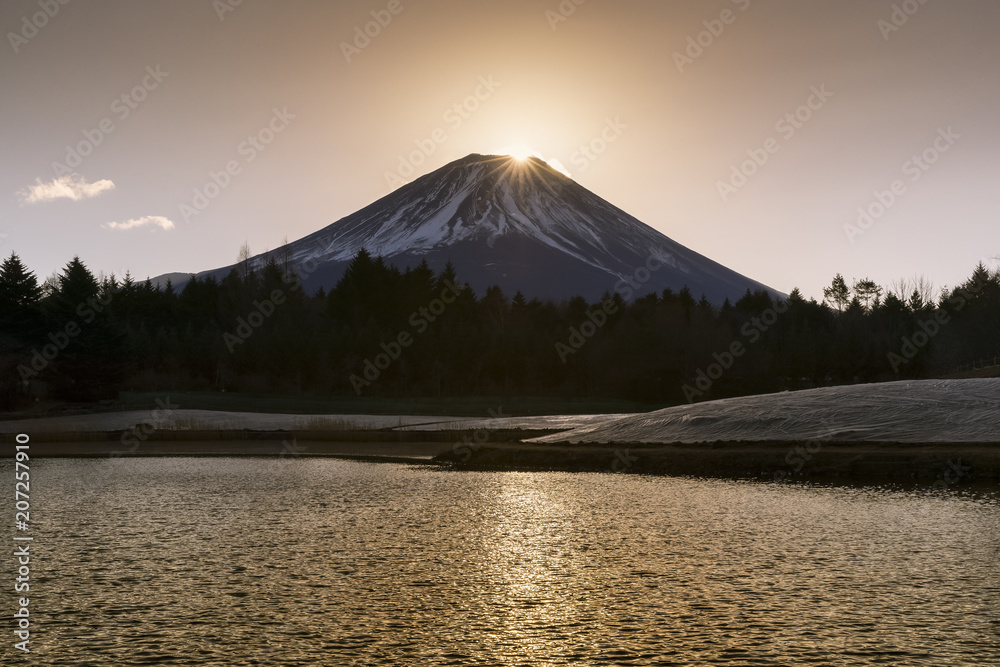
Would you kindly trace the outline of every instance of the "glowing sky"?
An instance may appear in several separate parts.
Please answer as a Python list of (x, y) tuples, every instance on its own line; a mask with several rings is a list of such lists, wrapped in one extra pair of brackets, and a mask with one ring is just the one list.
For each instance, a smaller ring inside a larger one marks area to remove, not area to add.
[[(774, 288), (818, 297), (835, 273), (882, 282), (923, 273), (939, 286), (965, 280), (976, 262), (1000, 255), (998, 174), (1000, 99), (1000, 3), (990, 0), (641, 1), (637, 0), (510, 0), (506, 2), (185, 0), (75, 2), (7, 0), (0, 5), (0, 255), (15, 251), (44, 279), (78, 253), (94, 271), (148, 275), (213, 268), (234, 262), (244, 240), (256, 253), (308, 234), (387, 194), (396, 185), (470, 153), (532, 152), (562, 166), (578, 182), (679, 242)], [(873, 215), (858, 226), (859, 206)]]

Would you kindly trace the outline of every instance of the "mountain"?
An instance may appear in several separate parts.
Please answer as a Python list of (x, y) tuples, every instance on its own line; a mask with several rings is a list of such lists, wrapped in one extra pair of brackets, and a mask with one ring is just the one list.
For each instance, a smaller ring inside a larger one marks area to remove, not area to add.
[[(696, 299), (703, 295), (718, 306), (726, 298), (736, 300), (748, 290), (765, 289), (776, 295), (780, 294), (681, 245), (604, 200), (539, 159), (517, 160), (508, 156), (487, 156), (474, 154), (448, 164), (400, 188), (355, 213), (273, 252), (274, 256), (298, 265), (306, 289), (333, 288), (349, 262), (361, 248), (402, 269), (425, 260), (437, 272), (451, 261), (460, 280), (469, 283), (480, 296), (490, 285), (499, 285), (508, 297), (519, 291), (530, 297), (560, 299), (581, 295), (594, 302), (604, 293), (618, 291), (625, 297), (687, 286)], [(225, 276), (232, 266), (197, 274)], [(264, 256), (256, 256), (253, 262), (264, 262)]]

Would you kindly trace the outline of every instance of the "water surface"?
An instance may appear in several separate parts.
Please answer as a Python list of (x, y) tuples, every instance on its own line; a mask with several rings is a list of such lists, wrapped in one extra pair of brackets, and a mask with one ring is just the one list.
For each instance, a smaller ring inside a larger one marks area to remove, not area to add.
[[(630, 475), (529, 472), (456, 472), (427, 467), (314, 459), (177, 458), (32, 461), (32, 665), (820, 665), (1000, 665), (1000, 508), (995, 499), (939, 492), (807, 487)], [(3, 480), (13, 478), (9, 459), (0, 466)], [(22, 659), (7, 642), (0, 654)], [(14, 577), (9, 557), (3, 565), (7, 581)]]

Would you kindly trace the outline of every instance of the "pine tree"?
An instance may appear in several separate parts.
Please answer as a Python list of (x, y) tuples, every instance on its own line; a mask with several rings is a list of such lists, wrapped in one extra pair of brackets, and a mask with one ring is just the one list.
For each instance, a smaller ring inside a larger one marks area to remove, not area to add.
[(866, 312), (871, 312), (879, 306), (883, 289), (872, 280), (866, 278), (854, 282), (853, 289), (855, 296), (863, 305)]
[(824, 300), (833, 304), (839, 312), (843, 312), (850, 302), (850, 291), (842, 275), (839, 272), (834, 278), (830, 287), (823, 289)]
[(0, 266), (0, 409), (12, 409), (26, 399), (25, 392), (26, 387), (15, 368), (31, 355), (29, 351), (33, 343), (43, 336), (44, 326), (39, 307), (42, 292), (35, 275), (26, 268), (15, 253), (11, 254)]
[(124, 374), (124, 335), (120, 328), (113, 325), (108, 308), (117, 292), (117, 280), (112, 277), (104, 281), (103, 290), (101, 284), (77, 256), (67, 265), (58, 279), (58, 287), (53, 299), (52, 326), (65, 331), (75, 323), (77, 333), (71, 337), (50, 366), (49, 372), (54, 374), (53, 386), (57, 394), (69, 400), (92, 400), (113, 397)]
[(63, 271), (58, 277), (58, 287), (54, 296), (55, 316), (65, 322), (75, 317), (80, 310), (86, 310), (92, 307), (100, 292), (100, 284), (93, 274), (76, 255), (66, 266)]
[(12, 253), (0, 266), (0, 316), (16, 315), (37, 304), (41, 297), (42, 292), (35, 274), (26, 268), (16, 253)]

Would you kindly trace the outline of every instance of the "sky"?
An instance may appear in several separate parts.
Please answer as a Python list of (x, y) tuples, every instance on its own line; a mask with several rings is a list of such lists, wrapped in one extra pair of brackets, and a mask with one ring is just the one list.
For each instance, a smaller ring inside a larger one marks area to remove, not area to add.
[(312, 233), (391, 192), (402, 183), (471, 153), (534, 152), (586, 187), (679, 243), (787, 294), (794, 286), (817, 300), (836, 273), (883, 283), (923, 275), (939, 287), (965, 281), (978, 261), (995, 268), (999, 254), (1000, 156), (1000, 4), (993, 0), (510, 0), (503, 2), (413, 0), (329, 1), (307, 0), (102, 0), (3, 0), (0, 17), (0, 255), (16, 252), (42, 281), (77, 255), (96, 273), (143, 277), (210, 269), (234, 263), (244, 241), (255, 254)]

